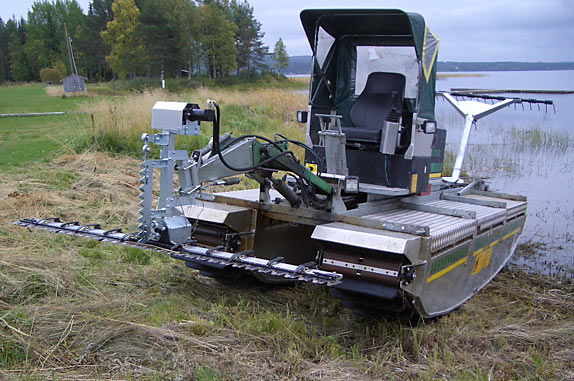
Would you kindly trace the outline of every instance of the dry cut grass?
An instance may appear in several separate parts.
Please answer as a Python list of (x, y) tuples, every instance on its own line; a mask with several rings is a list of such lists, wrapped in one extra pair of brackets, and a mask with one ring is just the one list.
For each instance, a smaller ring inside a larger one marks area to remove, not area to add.
[(134, 379), (265, 380), (432, 379), (573, 379), (574, 355), (571, 344), (574, 337), (574, 291), (571, 283), (561, 283), (516, 271), (504, 271), (483, 291), (450, 315), (411, 326), (389, 321), (355, 316), (330, 297), (328, 290), (314, 286), (269, 288), (258, 285), (227, 286), (200, 276), (180, 263), (158, 254), (39, 231), (30, 232), (8, 223), (22, 217), (60, 215), (63, 219), (98, 222), (110, 227), (121, 226), (136, 229), (138, 160), (88, 152), (81, 155), (67, 154), (48, 164), (37, 165), (17, 173), (0, 175), (0, 378), (15, 379)]
[(61, 85), (49, 85), (45, 86), (45, 91), (48, 96), (55, 97), (85, 97), (89, 95), (88, 93), (80, 91), (79, 92), (71, 93), (65, 93), (63, 87), (63, 85), (59, 84)]

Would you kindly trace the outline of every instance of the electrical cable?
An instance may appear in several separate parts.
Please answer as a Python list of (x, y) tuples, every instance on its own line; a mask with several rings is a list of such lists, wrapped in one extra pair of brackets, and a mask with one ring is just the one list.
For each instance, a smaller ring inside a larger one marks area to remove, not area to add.
[[(284, 151), (276, 155), (270, 157), (252, 166), (242, 168), (240, 167), (235, 167), (226, 162), (224, 158), (219, 144), (220, 124), (220, 108), (216, 101), (212, 101), (216, 111), (215, 119), (213, 122), (213, 134), (212, 138), (213, 146), (213, 150), (218, 156), (222, 164), (229, 169), (238, 172), (246, 172), (261, 168), (263, 168), (266, 164), (271, 162), (282, 156), (289, 155), (295, 160), (297, 159), (292, 151)], [(310, 204), (315, 205), (320, 208), (324, 206), (322, 200), (318, 199), (316, 195), (308, 189), (309, 186), (313, 187), (312, 184), (306, 184), (308, 181), (303, 178), (299, 175), (286, 168), (285, 170), (294, 174), (296, 179), (301, 187), (302, 193), (307, 200), (306, 204)], [(226, 142), (225, 146), (228, 147), (232, 145), (237, 141), (252, 137), (267, 142), (280, 150), (284, 149), (279, 144), (279, 142), (275, 142), (265, 137), (257, 135), (243, 135)], [(300, 142), (292, 141), (284, 137), (283, 137), (286, 141), (290, 141), (295, 144), (312, 151), (308, 146)]]
[(286, 142), (288, 142), (303, 148), (314, 156), (316, 163), (317, 161), (318, 169), (318, 173), (323, 173), (324, 171), (324, 165), (319, 156), (313, 149), (304, 143), (294, 140), (290, 139), (279, 133), (275, 133), (275, 137), (279, 137), (283, 139), (283, 140), (278, 141), (276, 140), (277, 143)]
[(388, 159), (386, 155), (383, 155), (384, 161), (384, 170), (385, 178), (388, 187), (392, 187), (391, 186), (388, 176), (387, 159)]

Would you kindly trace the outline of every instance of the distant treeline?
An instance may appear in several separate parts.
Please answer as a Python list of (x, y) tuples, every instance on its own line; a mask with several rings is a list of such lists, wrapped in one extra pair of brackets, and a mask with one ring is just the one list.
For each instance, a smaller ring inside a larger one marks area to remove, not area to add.
[[(444, 62), (438, 61), (437, 71), (442, 72), (455, 72), (459, 71), (463, 72), (474, 71), (521, 71), (544, 70), (574, 70), (574, 62), (558, 62), (554, 63), (534, 62), (452, 62), (448, 61)], [(291, 56), (288, 67), (283, 71), (287, 74), (310, 74), (312, 56)]]
[[(58, 81), (73, 70), (93, 81), (142, 76), (157, 77), (163, 72), (166, 76), (201, 75), (212, 78), (233, 75), (249, 76), (270, 70), (279, 71), (286, 67), (289, 59), (281, 38), (275, 45), (273, 54), (262, 42), (263, 35), (260, 22), (255, 19), (252, 7), (245, 0), (92, 0), (85, 15), (76, 0), (37, 0), (31, 7), (26, 18), (0, 20), (0, 83), (6, 81)], [(69, 55), (65, 29), (67, 29), (74, 56)]]

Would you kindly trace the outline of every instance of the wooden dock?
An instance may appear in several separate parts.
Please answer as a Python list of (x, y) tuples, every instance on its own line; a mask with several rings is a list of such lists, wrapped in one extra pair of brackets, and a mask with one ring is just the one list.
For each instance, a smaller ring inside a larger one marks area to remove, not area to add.
[(40, 116), (59, 115), (63, 115), (66, 113), (64, 112), (44, 112), (40, 113), (18, 113), (4, 114), (0, 114), (0, 118), (7, 117), (27, 117)]
[(574, 94), (574, 90), (535, 90), (513, 89), (487, 89), (465, 88), (451, 88), (450, 91), (453, 92), (458, 92), (478, 94), (505, 94), (510, 93), (523, 94), (527, 93), (528, 94)]

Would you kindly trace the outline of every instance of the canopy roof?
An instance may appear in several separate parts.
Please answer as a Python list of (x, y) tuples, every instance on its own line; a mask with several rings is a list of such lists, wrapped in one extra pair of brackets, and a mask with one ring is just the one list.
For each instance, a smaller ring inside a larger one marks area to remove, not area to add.
[(346, 36), (369, 36), (390, 37), (404, 40), (415, 47), (418, 58), (421, 59), (425, 35), (425, 20), (419, 13), (410, 13), (393, 9), (311, 9), (302, 11), (300, 15), (301, 21), (311, 47), (315, 51), (316, 40), (315, 35), (318, 26), (320, 26), (328, 33), (336, 39)]

